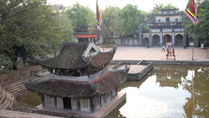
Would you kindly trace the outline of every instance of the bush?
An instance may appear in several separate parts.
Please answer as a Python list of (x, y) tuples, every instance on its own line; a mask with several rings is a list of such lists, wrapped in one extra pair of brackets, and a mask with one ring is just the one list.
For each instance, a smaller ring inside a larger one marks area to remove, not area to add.
[(5, 55), (0, 55), (0, 73), (7, 72), (9, 69), (10, 71), (10, 68), (12, 64), (12, 62), (9, 57), (3, 56)]

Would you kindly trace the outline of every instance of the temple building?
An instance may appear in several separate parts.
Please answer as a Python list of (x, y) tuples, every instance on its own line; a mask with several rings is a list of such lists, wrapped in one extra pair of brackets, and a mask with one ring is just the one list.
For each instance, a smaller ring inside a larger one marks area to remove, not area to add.
[(161, 46), (167, 44), (182, 47), (186, 46), (186, 36), (185, 29), (182, 23), (182, 16), (179, 12), (179, 9), (163, 9), (158, 11), (160, 13), (155, 16), (155, 22), (153, 23), (149, 23), (148, 25), (150, 29), (150, 31), (149, 35), (144, 34), (143, 38), (142, 39), (143, 41), (141, 42), (148, 42), (149, 44), (149, 46)]
[[(64, 43), (55, 57), (43, 60), (39, 60), (39, 63), (51, 73), (42, 80), (32, 81), (26, 81), (25, 86), (30, 90), (38, 93), (41, 99), (42, 105), (41, 107), (38, 107), (39, 112), (43, 112), (63, 116), (70, 117), (68, 116), (74, 117), (76, 113), (76, 117), (93, 117), (92, 112), (94, 115), (98, 112), (105, 106), (111, 106), (115, 107), (121, 102), (116, 100), (120, 99), (125, 98), (125, 93), (119, 96), (117, 89), (122, 83), (126, 81), (126, 76), (130, 68), (126, 65), (119, 65), (109, 68), (108, 65), (112, 59), (116, 51), (116, 45), (110, 51), (106, 52), (101, 52), (94, 43), (92, 40), (88, 43)], [(104, 117), (97, 114), (95, 117)], [(105, 108), (108, 110), (109, 108)], [(87, 116), (84, 115), (87, 114)]]

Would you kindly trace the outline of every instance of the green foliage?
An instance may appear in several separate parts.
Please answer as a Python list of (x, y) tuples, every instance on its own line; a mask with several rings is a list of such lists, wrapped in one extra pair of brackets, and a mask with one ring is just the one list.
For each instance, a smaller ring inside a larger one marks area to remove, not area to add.
[(142, 21), (141, 20), (142, 24), (142, 31), (143, 33), (148, 32), (149, 32), (149, 27), (147, 26), (149, 18), (148, 20), (148, 18), (149, 14), (146, 12), (141, 10), (139, 16), (140, 17)]
[(123, 9), (121, 9), (117, 7), (113, 7), (109, 6), (104, 10), (102, 15), (103, 19), (102, 30), (102, 35), (104, 39), (105, 40), (106, 40), (124, 35), (130, 35), (135, 33), (138, 27), (139, 23), (139, 18), (141, 18), (143, 32), (145, 32), (149, 31), (149, 29), (146, 25), (148, 20), (148, 13), (144, 11), (139, 11), (135, 6), (128, 4), (130, 5), (126, 5)]
[(199, 16), (199, 21), (196, 27), (195, 38), (201, 41), (202, 42), (204, 42), (209, 41), (209, 27), (208, 29), (209, 25), (209, 21), (208, 23), (209, 19), (209, 11), (208, 13), (209, 9), (209, 1), (207, 0), (206, 0), (200, 4), (199, 7), (199, 12), (198, 10), (199, 14), (198, 12)]
[(7, 72), (9, 70), (10, 70), (12, 63), (9, 57), (7, 57), (4, 55), (0, 55), (0, 73)]
[(163, 5), (164, 4), (159, 4), (158, 6), (157, 4), (155, 8), (159, 10), (168, 9), (172, 9), (177, 8), (171, 4)]
[(125, 33), (122, 33), (127, 35), (135, 33), (136, 30), (138, 26), (139, 20), (139, 16), (138, 18), (139, 12), (137, 9), (137, 7), (130, 4), (126, 5), (121, 11), (120, 16), (122, 20), (123, 18), (123, 24), (124, 22), (123, 27), (123, 32)]
[[(70, 40), (70, 36), (64, 39), (64, 35), (63, 32), (66, 31), (68, 32), (65, 28), (64, 31), (62, 26), (57, 19), (57, 14), (52, 12), (52, 9), (47, 5), (45, 0), (12, 0), (9, 2), (6, 0), (2, 0), (0, 3), (1, 4), (0, 9), (0, 54), (10, 58), (9, 59), (12, 61), (12, 68), (15, 69), (17, 65), (17, 60), (20, 56), (24, 61), (27, 58), (33, 58), (38, 55), (45, 55), (50, 52), (52, 52), (57, 49), (59, 44), (61, 43), (61, 39)], [(70, 25), (65, 25), (68, 26), (70, 31)], [(71, 32), (68, 33), (72, 35)]]
[(102, 17), (103, 22), (102, 27), (102, 35), (104, 39), (113, 38), (113, 35), (116, 34), (121, 34), (122, 32), (122, 23), (124, 21), (120, 19), (119, 14), (120, 12), (120, 8), (116, 7), (113, 7), (109, 6), (108, 8), (107, 6), (104, 12), (103, 10)]
[(96, 26), (95, 13), (89, 8), (85, 6), (83, 6), (78, 3), (76, 4), (75, 4), (71, 7), (68, 8), (66, 12), (67, 15), (70, 20), (72, 21), (73, 29), (75, 32), (82, 31), (82, 27), (84, 26), (88, 26), (89, 28), (89, 32), (93, 32), (96, 31)]

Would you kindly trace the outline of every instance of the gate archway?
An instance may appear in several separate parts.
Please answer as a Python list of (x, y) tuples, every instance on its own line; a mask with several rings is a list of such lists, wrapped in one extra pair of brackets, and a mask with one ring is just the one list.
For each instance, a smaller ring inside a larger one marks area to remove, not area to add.
[(146, 36), (145, 38), (143, 38), (142, 42), (142, 46), (147, 46), (148, 42), (149, 44), (149, 40)]
[(175, 37), (175, 46), (183, 46), (183, 35), (181, 34), (177, 34)]
[(163, 45), (167, 44), (171, 45), (172, 43), (172, 36), (169, 34), (165, 34), (163, 37)]
[(153, 35), (153, 46), (160, 46), (160, 36), (158, 35)]

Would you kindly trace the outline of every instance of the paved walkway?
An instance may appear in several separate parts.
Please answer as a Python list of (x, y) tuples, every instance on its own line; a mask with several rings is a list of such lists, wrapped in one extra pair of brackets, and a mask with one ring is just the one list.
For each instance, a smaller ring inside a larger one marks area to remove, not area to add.
[(4, 110), (0, 110), (0, 118), (2, 117), (3, 118), (60, 118), (62, 117), (52, 116), (45, 115), (30, 113), (28, 113), (16, 111)]
[[(153, 47), (149, 48), (143, 47), (133, 47), (123, 46), (119, 46), (117, 49), (116, 53), (114, 56), (113, 60), (166, 60), (166, 53), (168, 52), (161, 52), (162, 48), (158, 47)], [(176, 60), (192, 60), (192, 47), (188, 47), (185, 49), (184, 49), (181, 47), (176, 47), (175, 50)], [(206, 57), (209, 57), (208, 50), (209, 49), (194, 48), (194, 60), (199, 61), (209, 61), (209, 58)], [(110, 48), (105, 48), (104, 51), (106, 51), (110, 50)], [(102, 48), (99, 50), (103, 51), (103, 48)]]

